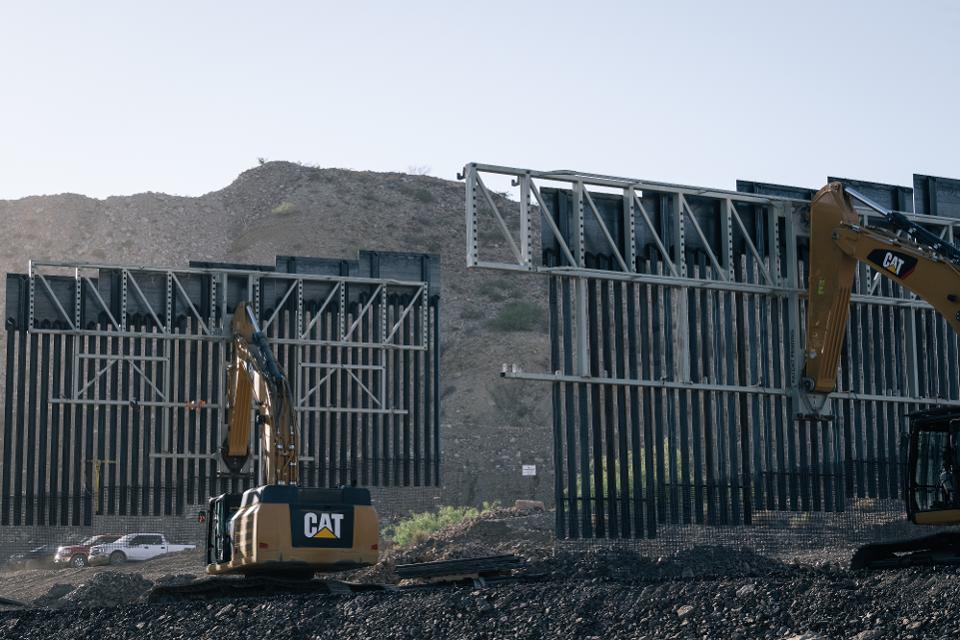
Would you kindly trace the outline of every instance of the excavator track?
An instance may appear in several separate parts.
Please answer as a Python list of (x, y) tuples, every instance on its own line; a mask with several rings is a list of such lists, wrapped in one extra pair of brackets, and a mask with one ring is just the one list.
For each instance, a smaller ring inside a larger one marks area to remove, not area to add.
[(922, 537), (885, 543), (876, 543), (864, 545), (857, 550), (851, 560), (851, 570), (872, 570), (930, 565), (953, 565), (960, 564), (960, 531), (950, 531)]
[(171, 602), (185, 600), (210, 600), (224, 598), (265, 597), (283, 594), (305, 594), (344, 595), (369, 592), (395, 592), (451, 586), (492, 586), (507, 583), (539, 581), (545, 579), (545, 575), (528, 573), (526, 562), (513, 554), (446, 561), (398, 565), (395, 569), (400, 578), (410, 582), (401, 585), (381, 583), (360, 583), (329, 579), (295, 579), (272, 576), (254, 576), (242, 577), (224, 576), (212, 577), (181, 585), (163, 585), (155, 587), (148, 597), (148, 602)]

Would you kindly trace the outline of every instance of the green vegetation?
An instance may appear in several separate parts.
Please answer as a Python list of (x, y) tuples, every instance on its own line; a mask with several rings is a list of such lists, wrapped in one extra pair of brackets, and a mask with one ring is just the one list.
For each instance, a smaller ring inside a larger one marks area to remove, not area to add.
[(423, 541), (432, 533), (446, 527), (457, 524), (466, 519), (475, 517), (484, 512), (499, 508), (499, 502), (484, 502), (481, 510), (473, 507), (441, 506), (437, 511), (417, 513), (384, 529), (384, 537), (391, 540), (398, 546), (406, 546)]
[[(664, 438), (662, 446), (663, 476), (659, 481), (660, 485), (667, 483), (671, 473), (671, 465), (673, 465), (675, 472), (681, 483), (685, 481), (682, 472), (682, 456), (678, 448), (672, 457), (669, 452), (669, 440)], [(633, 494), (634, 470), (632, 451), (627, 451), (627, 487), (620, 486), (621, 473), (619, 457), (614, 460), (614, 471), (615, 485), (620, 496)], [(589, 463), (589, 481), (587, 491), (584, 491), (581, 474), (577, 470), (576, 485), (577, 497), (581, 498), (588, 494), (592, 497), (596, 497), (596, 488), (594, 484), (594, 462), (592, 457)], [(611, 479), (607, 472), (607, 461), (606, 452), (604, 451), (601, 458), (601, 479), (602, 497), (607, 498), (610, 493), (609, 483)], [(639, 459), (639, 472), (642, 485), (646, 485), (646, 464), (645, 453), (642, 453)]]
[(477, 293), (490, 300), (496, 302), (512, 298), (522, 298), (526, 296), (526, 288), (527, 282), (515, 277), (496, 278), (485, 276), (476, 289)]
[(276, 215), (288, 215), (296, 213), (298, 210), (297, 206), (292, 203), (288, 201), (282, 201), (281, 203), (272, 209), (272, 213)]
[(539, 305), (524, 301), (507, 303), (501, 308), (497, 316), (488, 323), (490, 329), (501, 332), (512, 331), (543, 331), (546, 327), (546, 313)]
[(431, 191), (425, 188), (416, 188), (413, 193), (413, 197), (420, 202), (425, 204), (434, 202), (436, 198)]
[(431, 190), (424, 187), (417, 187), (415, 188), (405, 184), (400, 184), (397, 188), (398, 191), (404, 195), (425, 204), (436, 202), (436, 198)]
[(477, 320), (482, 319), (486, 315), (483, 310), (476, 308), (466, 308), (461, 311), (460, 318), (466, 320)]

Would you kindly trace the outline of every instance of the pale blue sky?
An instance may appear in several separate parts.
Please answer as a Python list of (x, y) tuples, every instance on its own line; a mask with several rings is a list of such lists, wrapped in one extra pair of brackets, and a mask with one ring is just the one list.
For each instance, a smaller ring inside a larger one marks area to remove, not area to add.
[(476, 161), (544, 169), (562, 168), (728, 188), (737, 177), (818, 187), (828, 174), (909, 185), (913, 172), (960, 177), (958, 110), (960, 5), (950, 1), (880, 2), (469, 2), (29, 2), (0, 0), (0, 198), (71, 191), (100, 197), (151, 190), (192, 196), (220, 188), (261, 157), (356, 169), (401, 170), (425, 164), (439, 177), (452, 178), (465, 162)]

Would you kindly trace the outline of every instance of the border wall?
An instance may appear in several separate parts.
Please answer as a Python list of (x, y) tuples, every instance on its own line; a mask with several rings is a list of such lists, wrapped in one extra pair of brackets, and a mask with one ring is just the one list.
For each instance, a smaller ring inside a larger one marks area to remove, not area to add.
[(217, 453), (224, 439), (222, 398), (232, 309), (242, 300), (253, 301), (258, 318), (295, 391), (302, 437), (302, 479), (313, 486), (369, 486), (385, 511), (430, 507), (440, 481), (439, 404), (439, 258), (430, 255), (363, 251), (356, 261), (278, 256), (275, 266), (193, 263), (184, 270), (89, 264), (32, 262), (26, 274), (8, 274), (6, 282), (6, 368), (0, 480), (0, 527), (9, 527), (3, 538), (35, 538), (47, 526), (49, 536), (71, 531), (93, 533), (134, 523), (190, 529), (210, 495), (252, 487), (258, 474), (256, 454), (240, 476), (226, 476)]
[[(929, 305), (859, 264), (837, 390), (827, 402), (828, 419), (797, 418), (820, 412), (797, 393), (802, 357), (809, 234), (806, 221), (813, 189), (739, 181), (735, 192), (565, 171), (545, 172), (471, 163), (465, 167), (468, 267), (543, 274), (549, 285), (551, 361), (549, 371), (527, 372), (522, 363), (508, 367), (505, 377), (541, 381), (552, 387), (557, 539), (565, 540), (658, 539), (680, 543), (766, 538), (771, 546), (796, 536), (815, 546), (831, 539), (869, 538), (899, 529), (903, 519), (900, 438), (907, 413), (934, 405), (960, 405), (957, 363), (958, 338)], [(917, 175), (914, 188), (843, 180), (885, 205), (906, 213), (929, 230), (952, 242), (960, 228), (960, 181)], [(519, 205), (498, 201), (486, 183), (510, 179), (519, 193)]]

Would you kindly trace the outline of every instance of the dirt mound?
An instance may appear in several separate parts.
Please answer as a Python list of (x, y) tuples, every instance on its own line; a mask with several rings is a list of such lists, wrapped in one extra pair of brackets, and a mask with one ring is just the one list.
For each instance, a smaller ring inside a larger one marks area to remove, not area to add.
[(704, 546), (678, 552), (671, 556), (659, 557), (649, 557), (628, 548), (608, 547), (598, 547), (584, 551), (562, 551), (535, 564), (534, 570), (551, 574), (557, 578), (567, 577), (588, 580), (611, 581), (625, 584), (676, 579), (727, 579), (759, 576), (794, 575), (804, 569), (800, 566), (787, 564), (758, 554), (749, 548), (735, 549)]
[(504, 554), (516, 554), (528, 560), (537, 560), (549, 556), (552, 552), (553, 514), (548, 512), (507, 508), (501, 508), (487, 511), (435, 532), (423, 540), (405, 548), (388, 548), (377, 565), (348, 574), (349, 579), (365, 582), (397, 582), (398, 578), (394, 571), (396, 564), (436, 561)]
[(153, 587), (153, 583), (137, 573), (122, 573), (114, 571), (105, 571), (94, 574), (89, 581), (76, 586), (66, 583), (55, 584), (47, 593), (34, 601), (34, 606), (58, 609), (68, 607), (90, 607), (101, 608), (139, 601)]

